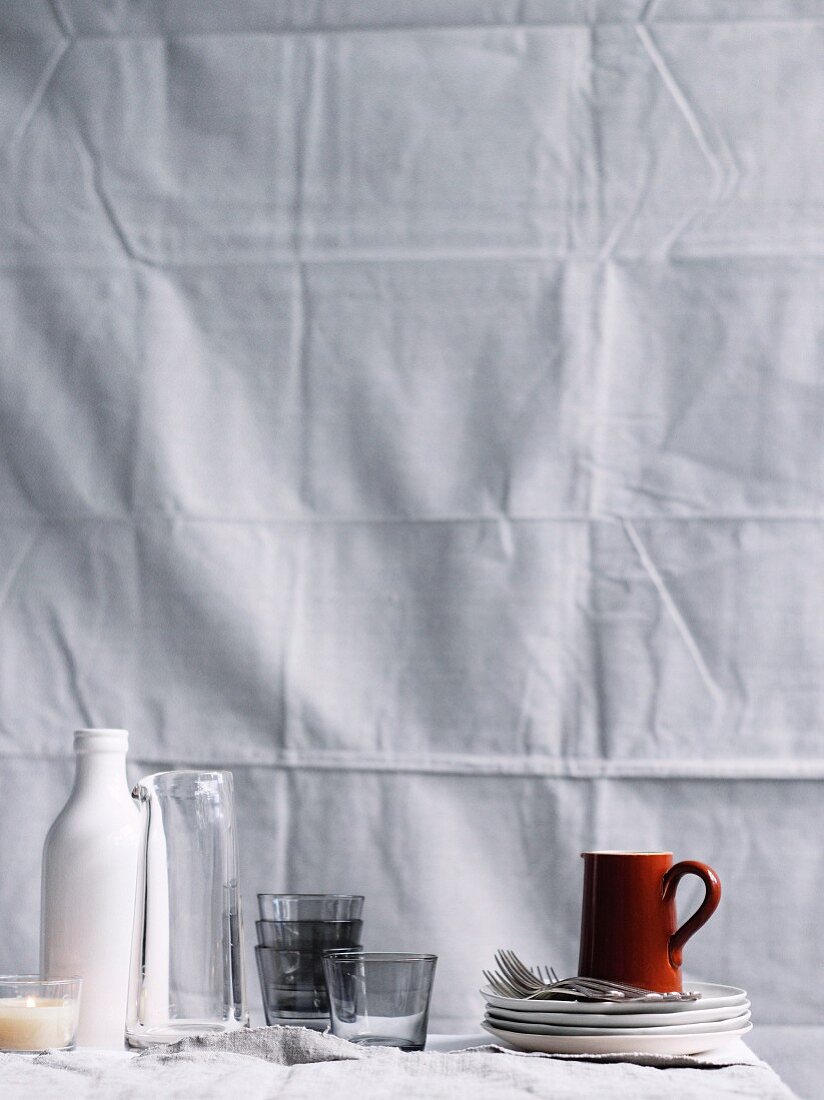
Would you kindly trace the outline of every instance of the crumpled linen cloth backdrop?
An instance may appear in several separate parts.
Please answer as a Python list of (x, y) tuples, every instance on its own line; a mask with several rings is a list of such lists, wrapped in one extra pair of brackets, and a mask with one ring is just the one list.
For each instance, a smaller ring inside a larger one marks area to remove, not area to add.
[(384, 1048), (360, 1048), (338, 1038), (295, 1028), (272, 1028), (221, 1037), (199, 1037), (131, 1059), (112, 1052), (49, 1053), (32, 1059), (0, 1055), (0, 1086), (8, 1096), (24, 1096), (29, 1100), (59, 1096), (69, 1100), (88, 1098), (196, 1097), (205, 1100), (230, 1095), (249, 1100), (313, 1100), (326, 1095), (342, 1100), (512, 1100), (531, 1098), (550, 1100), (710, 1100), (717, 1097), (758, 1100), (798, 1100), (770, 1067), (742, 1051), (753, 1060), (722, 1059), (702, 1065), (694, 1059), (653, 1057), (647, 1065), (614, 1062), (603, 1056), (582, 1060), (510, 1053), (493, 1046), (449, 1053), (410, 1054)]
[(41, 842), (70, 785), (72, 727), (121, 724), (132, 730), (132, 776), (172, 765), (231, 767), (236, 778), (247, 929), (256, 890), (364, 891), (369, 945), (434, 950), (441, 956), (432, 1026), (452, 1033), (477, 1024), (479, 968), (501, 944), (567, 971), (575, 969), (582, 848), (662, 848), (713, 863), (727, 886), (722, 908), (686, 951), (693, 975), (748, 986), (756, 1009), (753, 1043), (794, 1050), (792, 1074), (822, 1038), (824, 939), (813, 921), (823, 870), (824, 469), (821, 456), (824, 253), (824, 5), (818, 0), (447, 0), (190, 3), (6, 0), (0, 21), (0, 967), (35, 968)]

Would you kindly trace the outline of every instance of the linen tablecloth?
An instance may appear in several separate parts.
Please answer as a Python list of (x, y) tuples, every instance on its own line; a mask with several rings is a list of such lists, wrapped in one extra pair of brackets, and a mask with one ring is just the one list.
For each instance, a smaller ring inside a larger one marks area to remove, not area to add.
[[(707, 1058), (649, 1058), (642, 1064), (615, 1061), (612, 1056), (578, 1058), (520, 1054), (486, 1044), (458, 1050), (434, 1050), (413, 1054), (382, 1048), (360, 1048), (339, 1039), (295, 1028), (260, 1028), (215, 1040), (189, 1040), (137, 1056), (85, 1050), (36, 1056), (0, 1055), (0, 1094), (5, 1100), (51, 1098), (178, 1098), (241, 1097), (245, 1100), (313, 1100), (326, 1096), (339, 1100), (500, 1100), (663, 1100), (707, 1100), (720, 1097), (796, 1100), (791, 1090), (740, 1041)], [(428, 1047), (458, 1046), (433, 1036)]]

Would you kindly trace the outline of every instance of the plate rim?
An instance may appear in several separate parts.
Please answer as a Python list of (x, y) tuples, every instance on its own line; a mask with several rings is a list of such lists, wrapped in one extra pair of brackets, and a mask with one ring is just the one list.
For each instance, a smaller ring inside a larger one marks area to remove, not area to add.
[[(754, 1025), (750, 1021), (745, 1027), (734, 1032), (706, 1034), (705, 1038), (712, 1041), (712, 1045), (692, 1052), (694, 1054), (706, 1053), (729, 1041), (740, 1038), (752, 1031)], [(606, 1051), (597, 1049), (588, 1051), (584, 1050), (567, 1050), (549, 1051), (533, 1050), (532, 1053), (561, 1054), (606, 1054), (635, 1056), (667, 1052), (650, 1049), (644, 1050)], [(565, 1039), (585, 1045), (598, 1036), (571, 1036), (567, 1037), (550, 1035), (535, 1037), (548, 1042)], [(504, 1029), (494, 1029), (484, 1022), (481, 1026), (493, 1037), (509, 1043), (515, 1048), (523, 1051), (528, 1048), (512, 1042), (503, 1034), (497, 1034)], [(673, 1041), (682, 1038), (696, 1040), (701, 1037), (697, 1035), (682, 1037), (672, 1035), (660, 1036), (659, 1039)], [(657, 1037), (646, 1035), (641, 1038), (645, 1043)], [(509, 1033), (515, 1035), (519, 1034), (526, 1041), (530, 1037), (522, 1033)], [(608, 1036), (613, 1040), (617, 1036)], [(682, 1054), (677, 1056), (691, 1056)]]
[[(545, 1037), (561, 1037), (566, 1034), (571, 1038), (585, 1038), (608, 1037), (619, 1038), (625, 1035), (637, 1035), (644, 1038), (690, 1037), (696, 1035), (725, 1034), (727, 1029), (732, 1032), (737, 1028), (725, 1029), (714, 1025), (736, 1022), (740, 1017), (735, 1017), (727, 1021), (703, 1021), (696, 1023), (682, 1025), (674, 1024), (651, 1028), (628, 1028), (611, 1031), (608, 1026), (589, 1028), (584, 1025), (560, 1025), (524, 1024), (513, 1028), (501, 1027), (497, 1030), (508, 1031), (520, 1035), (533, 1035)], [(744, 1018), (742, 1027), (751, 1022), (751, 1012), (740, 1014)], [(497, 1027), (497, 1022), (485, 1016), (483, 1020)], [(583, 1030), (593, 1033), (588, 1035), (576, 1035), (572, 1033)], [(550, 1029), (530, 1031), (526, 1029), (531, 1027), (537, 1029)], [(514, 1021), (502, 1021), (507, 1024)]]
[[(671, 1026), (664, 1021), (675, 1020), (680, 1024), (721, 1022), (726, 1019), (731, 1019), (750, 1011), (752, 1006), (749, 999), (740, 1004), (684, 1011), (670, 1014), (661, 1012), (649, 1013), (601, 1013), (549, 1012), (541, 1013), (502, 1008), (487, 1002), (485, 1011), (495, 1013), (510, 1013), (501, 1019), (517, 1023), (554, 1024), (568, 1024), (574, 1027), (573, 1021), (579, 1021), (578, 1026), (606, 1026), (611, 1025), (623, 1029), (629, 1029), (647, 1026), (656, 1027)], [(729, 1013), (714, 1020), (707, 1019), (706, 1013), (715, 1015), (719, 1013)], [(597, 1021), (592, 1023), (584, 1023), (584, 1021)]]

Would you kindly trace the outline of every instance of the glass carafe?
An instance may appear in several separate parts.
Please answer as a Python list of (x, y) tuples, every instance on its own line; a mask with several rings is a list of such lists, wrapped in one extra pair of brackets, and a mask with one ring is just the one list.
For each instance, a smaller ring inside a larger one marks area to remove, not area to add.
[(238, 855), (234, 822), (232, 777), (230, 772), (167, 771), (143, 778), (132, 792), (143, 813), (144, 832), (139, 867), (126, 1031), (126, 1040), (132, 1048), (172, 1042), (189, 1035), (234, 1030), (248, 1025), (244, 994), (242, 951), (242, 922), (237, 877)]

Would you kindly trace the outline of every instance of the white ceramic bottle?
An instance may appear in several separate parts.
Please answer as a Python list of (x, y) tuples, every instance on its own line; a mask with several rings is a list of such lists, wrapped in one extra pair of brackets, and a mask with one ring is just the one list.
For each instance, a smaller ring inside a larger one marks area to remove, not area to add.
[(130, 794), (125, 771), (128, 731), (113, 729), (86, 729), (75, 731), (76, 775), (70, 798), (48, 832), (43, 851), (41, 909), (41, 972), (47, 977), (80, 976), (83, 980), (78, 1036), (78, 1046), (123, 1049), (138, 857), (143, 830), (139, 809)]

